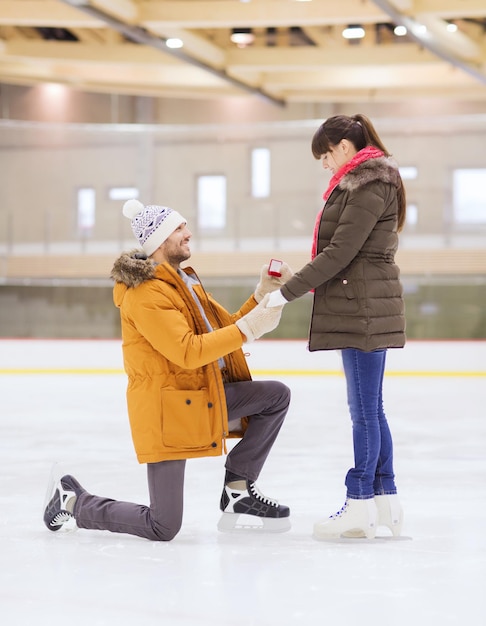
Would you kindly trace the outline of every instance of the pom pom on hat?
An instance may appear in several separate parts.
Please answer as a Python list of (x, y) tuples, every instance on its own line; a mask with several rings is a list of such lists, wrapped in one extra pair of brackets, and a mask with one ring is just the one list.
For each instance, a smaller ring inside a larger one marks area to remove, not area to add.
[(130, 199), (125, 202), (123, 206), (123, 215), (129, 219), (133, 219), (137, 215), (142, 212), (144, 208), (143, 204), (139, 201), (135, 199)]
[(165, 240), (182, 224), (188, 221), (177, 212), (168, 207), (153, 205), (144, 206), (141, 202), (135, 199), (130, 199), (125, 202), (122, 209), (123, 215), (131, 220), (131, 224), (134, 235), (148, 256), (152, 255)]

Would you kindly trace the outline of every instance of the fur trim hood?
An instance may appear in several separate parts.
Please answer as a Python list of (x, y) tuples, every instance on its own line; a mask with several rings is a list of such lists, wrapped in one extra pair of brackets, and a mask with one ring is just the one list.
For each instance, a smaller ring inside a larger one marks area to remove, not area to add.
[(155, 270), (156, 266), (147, 256), (142, 250), (131, 250), (133, 251), (123, 253), (114, 263), (110, 276), (115, 283), (120, 283), (129, 288), (136, 287), (149, 280), (155, 278)]
[(400, 187), (400, 176), (397, 163), (392, 157), (380, 157), (367, 160), (346, 174), (338, 184), (339, 188), (350, 192), (370, 183), (379, 181)]

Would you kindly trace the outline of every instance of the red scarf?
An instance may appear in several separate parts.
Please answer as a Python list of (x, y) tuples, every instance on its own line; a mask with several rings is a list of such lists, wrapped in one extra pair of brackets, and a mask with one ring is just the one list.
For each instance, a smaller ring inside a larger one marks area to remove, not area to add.
[[(327, 201), (332, 192), (339, 184), (344, 176), (369, 159), (383, 157), (385, 153), (373, 146), (368, 146), (355, 154), (352, 159), (343, 166), (333, 175), (323, 196), (324, 201)], [(318, 214), (315, 223), (313, 234), (313, 240), (311, 258), (314, 259), (317, 253), (318, 232), (321, 219), (325, 206), (323, 208)]]

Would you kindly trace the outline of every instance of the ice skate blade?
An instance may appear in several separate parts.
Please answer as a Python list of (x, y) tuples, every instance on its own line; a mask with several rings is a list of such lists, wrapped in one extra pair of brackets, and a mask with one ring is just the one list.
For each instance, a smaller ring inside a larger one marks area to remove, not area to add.
[(321, 542), (345, 544), (377, 544), (390, 542), (411, 541), (412, 537), (407, 536), (377, 535), (373, 538), (367, 539), (364, 535), (360, 537), (354, 536), (353, 537), (347, 536), (334, 537), (330, 536), (325, 537), (321, 536), (319, 537), (314, 534), (311, 537), (316, 541)]
[(290, 517), (280, 518), (265, 518), (247, 514), (229, 513), (223, 513), (218, 523), (217, 527), (220, 532), (234, 533), (248, 532), (255, 533), (280, 533), (289, 531), (291, 527)]
[(43, 514), (48, 504), (54, 495), (56, 487), (58, 482), (62, 476), (62, 466), (58, 463), (54, 463), (51, 468), (44, 500), (42, 508)]
[(74, 518), (72, 518), (62, 524), (61, 528), (60, 528), (53, 533), (54, 534), (58, 536), (68, 533), (70, 534), (77, 531), (78, 527)]
[[(49, 478), (42, 511), (43, 516), (47, 506), (54, 495), (58, 484), (62, 476), (66, 475), (68, 473), (61, 463), (55, 462), (52, 466)], [(57, 534), (63, 534), (67, 532), (70, 533), (79, 530), (74, 517), (66, 522), (57, 530), (53, 531)]]
[[(346, 531), (341, 535), (345, 538), (366, 538), (364, 531), (359, 529), (355, 530)], [(385, 528), (389, 528), (389, 529), (393, 536), (393, 538), (399, 538), (401, 535), (401, 527), (395, 526), (390, 527), (386, 525), (379, 525)]]
[(328, 522), (319, 522), (314, 525), (313, 532), (314, 538), (321, 540), (345, 538), (361, 539), (361, 540), (365, 539), (370, 540), (374, 539), (376, 534), (376, 527), (372, 525), (365, 529), (360, 527), (350, 528), (346, 530), (337, 528), (337, 524), (332, 521)]

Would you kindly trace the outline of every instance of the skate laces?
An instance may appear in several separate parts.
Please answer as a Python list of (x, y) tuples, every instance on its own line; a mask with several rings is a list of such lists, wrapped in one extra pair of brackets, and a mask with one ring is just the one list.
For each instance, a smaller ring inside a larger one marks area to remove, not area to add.
[(278, 507), (279, 505), (278, 501), (267, 497), (261, 493), (254, 482), (249, 483), (249, 490), (252, 495), (258, 500), (269, 506)]
[(345, 513), (348, 506), (348, 502), (346, 499), (346, 501), (340, 510), (335, 513), (331, 515), (330, 514), (330, 519), (334, 519), (339, 518)]
[(73, 515), (67, 511), (63, 510), (62, 510), (56, 514), (52, 519), (50, 522), (50, 525), (53, 526), (61, 525), (73, 518)]

